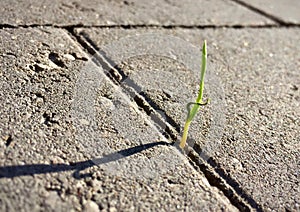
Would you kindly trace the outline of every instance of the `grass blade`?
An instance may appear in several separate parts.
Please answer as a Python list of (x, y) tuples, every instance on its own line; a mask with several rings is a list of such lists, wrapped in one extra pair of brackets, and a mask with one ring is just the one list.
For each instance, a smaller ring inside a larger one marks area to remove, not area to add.
[[(201, 105), (205, 105), (209, 102), (208, 101), (204, 102), (202, 101), (204, 88), (204, 79), (206, 70), (207, 58), (207, 52), (206, 41), (204, 41), (202, 49), (202, 63), (201, 68), (200, 85), (198, 95), (195, 103), (189, 103), (187, 106), (188, 114), (184, 127), (183, 135), (180, 143), (179, 146), (183, 149), (186, 144), (187, 137), (190, 124), (197, 113)], [(192, 109), (190, 109), (191, 104), (193, 105)]]

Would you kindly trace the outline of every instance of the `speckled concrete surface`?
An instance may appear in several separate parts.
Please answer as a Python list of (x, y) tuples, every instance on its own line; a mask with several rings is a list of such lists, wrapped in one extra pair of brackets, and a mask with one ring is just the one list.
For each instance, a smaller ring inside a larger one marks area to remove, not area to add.
[[(83, 29), (78, 29), (78, 34), (86, 34), (100, 49), (119, 37), (133, 36), (137, 34), (150, 33), (172, 34), (200, 46), (203, 40), (207, 38), (210, 63), (214, 66), (208, 70), (213, 71), (219, 76), (224, 87), (225, 99), (224, 111), (215, 111), (211, 108), (203, 108), (203, 112), (191, 129), (191, 137), (197, 140), (201, 146), (206, 146), (210, 142), (217, 142), (206, 138), (211, 124), (208, 120), (212, 117), (211, 113), (225, 113), (226, 119), (224, 134), (220, 144), (215, 146), (210, 153), (225, 172), (242, 186), (243, 190), (252, 197), (266, 209), (274, 210), (277, 208), (295, 210), (299, 209), (299, 153), (299, 119), (300, 115), (299, 104), (299, 90), (300, 78), (299, 71), (300, 63), (297, 44), (300, 36), (300, 29), (228, 29), (206, 30), (151, 30), (143, 29), (139, 30)], [(172, 59), (157, 56), (147, 55), (125, 60), (120, 66), (126, 75), (135, 81), (149, 97), (179, 125), (183, 125), (186, 114), (185, 104), (197, 96), (198, 79), (193, 72)], [(208, 82), (206, 96), (211, 96), (214, 103), (213, 85), (220, 82), (212, 80)], [(165, 91), (172, 94), (167, 99)], [(205, 124), (201, 130), (201, 124)]]
[(174, 0), (162, 1), (156, 0), (151, 2), (143, 0), (125, 1), (121, 0), (115, 1), (101, 0), (97, 0), (86, 1), (78, 0), (70, 2), (66, 0), (44, 1), (35, 0), (25, 1), (14, 1), (4, 0), (0, 2), (1, 23), (13, 25), (33, 24), (66, 25), (100, 25), (104, 26), (115, 25), (188, 25), (257, 25), (272, 24), (274, 22), (247, 9), (229, 0), (218, 0), (214, 2), (204, 0), (198, 1), (178, 1)]
[[(299, 72), (300, 63), (298, 42), (300, 35), (296, 1), (285, 1), (247, 2), (239, 0), (197, 1), (110, 1), (106, 0), (80, 1), (5, 1), (0, 2), (0, 126), (0, 211), (197, 211), (201, 210), (216, 211), (256, 210), (275, 211), (300, 211), (299, 160), (299, 119), (300, 115)], [(212, 99), (210, 104), (202, 108), (191, 128), (189, 145), (195, 149), (186, 155), (169, 142), (179, 139), (186, 114), (186, 103), (194, 101), (199, 81), (200, 48), (204, 39), (208, 42), (209, 63), (204, 97)], [(88, 60), (97, 48), (114, 53), (117, 58), (125, 54), (125, 59), (108, 72), (115, 64), (103, 52)], [(103, 45), (111, 42), (115, 44), (103, 49)], [(124, 38), (120, 44), (115, 40), (120, 38)]]
[[(105, 77), (94, 78), (97, 91), (95, 102), (98, 114), (95, 118), (98, 128), (96, 141), (82, 136), (80, 125), (76, 125), (77, 117), (74, 113), (80, 113), (81, 99), (94, 95), (88, 92), (81, 96), (81, 87), (89, 80), (81, 77), (85, 72), (85, 66), (97, 71), (97, 66), (86, 61), (87, 56), (70, 38), (64, 30), (47, 28), (36, 28), (34, 29), (6, 29), (1, 31), (1, 58), (5, 59), (1, 66), (1, 123), (1, 148), (0, 183), (1, 211), (33, 211), (46, 210), (55, 211), (78, 210), (95, 211), (102, 210), (201, 210), (221, 210), (232, 211), (237, 210), (219, 190), (210, 186), (204, 176), (193, 168), (176, 148), (164, 145), (158, 145), (163, 137), (151, 127), (151, 123), (142, 115), (134, 104), (126, 102), (121, 94), (113, 91), (117, 88)], [(106, 156), (110, 154), (142, 145), (145, 145), (135, 154), (124, 158), (121, 151), (118, 158)], [(90, 124), (81, 120), (84, 125)], [(147, 148), (147, 143), (153, 145)]]
[(238, 2), (242, 2), (255, 9), (257, 9), (268, 15), (274, 17), (280, 21), (282, 21), (288, 24), (300, 24), (300, 15), (299, 13), (300, 3), (299, 1), (291, 0), (280, 0), (274, 1), (270, 0), (262, 1), (256, 0), (246, 1), (242, 0), (238, 0)]

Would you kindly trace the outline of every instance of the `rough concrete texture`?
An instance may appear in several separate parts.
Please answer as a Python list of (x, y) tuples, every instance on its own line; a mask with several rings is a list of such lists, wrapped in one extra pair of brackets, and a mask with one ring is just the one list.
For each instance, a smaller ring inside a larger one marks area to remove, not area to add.
[[(268, 0), (262, 2), (241, 0), (155, 1), (65, 0), (46, 1), (28, 0), (15, 1), (1, 0), (0, 6), (0, 121), (0, 211), (151, 211), (233, 211), (237, 210), (300, 211), (299, 159), (300, 93), (299, 22), (298, 1)], [(201, 46), (204, 39), (208, 41), (209, 64), (205, 84), (204, 99), (210, 98), (211, 102), (201, 108), (190, 129), (187, 156), (169, 142), (179, 139), (187, 113), (186, 104), (194, 101), (198, 91)], [(98, 48), (114, 55), (97, 54), (92, 63), (88, 59), (87, 52), (91, 53)], [(111, 68), (111, 62), (119, 64), (108, 72), (101, 68)], [(153, 39), (153, 33), (160, 33), (164, 35)], [(136, 37), (137, 32), (151, 34)], [(114, 45), (102, 46), (113, 41)], [(168, 35), (177, 36), (182, 40), (176, 39)], [(119, 42), (115, 42), (119, 38), (125, 38)]]
[(190, 0), (186, 1), (178, 1), (174, 0), (162, 1), (157, 0), (153, 1), (140, 1), (124, 0), (112, 1), (102, 0), (98, 1), (94, 0), (88, 1), (78, 0), (72, 1), (64, 0), (46, 1), (32, 0), (28, 1), (26, 0), (18, 1), (2, 0), (0, 2), (1, 24), (16, 25), (48, 24), (53, 25), (103, 25), (107, 26), (112, 25), (186, 25), (190, 26), (195, 25), (261, 25), (275, 23), (270, 20), (247, 9), (229, 0), (218, 0), (213, 2), (205, 0), (197, 1)]
[(240, 2), (244, 2), (244, 3), (253, 7), (260, 10), (261, 11), (282, 21), (288, 24), (300, 24), (300, 15), (299, 10), (300, 6), (300, 2), (295, 0), (276, 0), (278, 1), (268, 0), (264, 1), (254, 0), (248, 1), (240, 0)]
[[(87, 56), (73, 41), (65, 30), (59, 29), (37, 27), (37, 28), (4, 29), (0, 31), (1, 60), (0, 67), (0, 86), (1, 91), (0, 124), (0, 211), (7, 211), (119, 211), (130, 211), (134, 210), (147, 211), (203, 210), (212, 211), (236, 211), (227, 198), (216, 187), (211, 187), (204, 176), (195, 170), (176, 148), (163, 143), (163, 138), (153, 125), (134, 103), (128, 102), (122, 92), (101, 73), (102, 69), (87, 61)], [(85, 117), (90, 98), (94, 96), (95, 117)], [(95, 137), (86, 138), (92, 126)], [(92, 75), (87, 74), (91, 71)]]
[[(199, 127), (203, 124), (209, 128), (212, 124), (209, 119), (213, 113), (224, 113), (226, 120), (220, 145), (213, 145), (209, 153), (217, 163), (228, 178), (237, 183), (234, 187), (241, 188), (241, 192), (253, 198), (255, 202), (265, 210), (289, 210), (296, 211), (300, 209), (299, 160), (300, 103), (299, 45), (300, 29), (273, 28), (271, 29), (208, 29), (204, 30), (186, 29), (165, 30), (157, 29), (139, 29), (135, 30), (117, 29), (78, 29), (77, 33), (92, 40), (94, 45), (100, 48), (119, 38), (146, 33), (158, 33), (177, 36), (200, 47), (203, 40), (207, 39), (210, 64), (207, 70), (217, 73), (224, 87), (226, 105), (223, 111), (215, 111), (209, 106), (203, 108), (202, 117), (198, 117), (191, 129), (190, 135), (201, 147), (210, 146), (209, 141), (205, 140), (207, 132)], [(193, 72), (173, 58), (166, 58), (159, 55), (141, 55), (124, 60), (119, 66), (124, 73), (132, 79), (153, 102), (179, 125), (183, 125), (186, 114), (185, 104), (196, 97), (198, 87), (198, 79)], [(206, 98), (214, 90), (214, 80), (207, 82)], [(120, 52), (127, 49), (131, 50), (130, 46), (119, 46)], [(152, 47), (150, 43), (148, 49), (157, 48), (154, 43)], [(211, 105), (214, 105), (214, 97), (212, 97)], [(185, 48), (177, 51), (185, 52)]]

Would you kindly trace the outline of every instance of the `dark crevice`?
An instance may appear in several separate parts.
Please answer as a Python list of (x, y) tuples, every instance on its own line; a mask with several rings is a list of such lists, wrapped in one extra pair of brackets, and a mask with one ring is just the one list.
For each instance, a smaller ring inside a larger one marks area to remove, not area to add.
[(27, 28), (44, 27), (48, 27), (59, 28), (68, 30), (78, 28), (107, 28), (134, 29), (145, 28), (145, 29), (149, 28), (158, 29), (175, 29), (179, 28), (186, 29), (207, 29), (230, 28), (236, 29), (259, 28), (276, 28), (287, 27), (291, 28), (296, 27), (300, 27), (300, 24), (291, 23), (287, 23), (271, 15), (267, 14), (263, 11), (261, 11), (253, 7), (237, 0), (232, 0), (242, 5), (242, 4), (246, 7), (251, 8), (262, 15), (263, 15), (276, 22), (275, 24), (232, 24), (212, 25), (208, 24), (200, 25), (196, 25), (174, 24), (170, 25), (158, 24), (133, 24), (135, 25), (127, 24), (105, 25), (94, 25), (72, 24), (68, 25), (68, 24), (64, 25), (48, 24), (28, 24), (20, 25), (4, 24), (0, 24), (0, 29), (9, 28)]
[(0, 24), (0, 29), (9, 28), (15, 28), (13, 29), (20, 28), (27, 28), (42, 27), (50, 27), (54, 25), (50, 24), (27, 24), (21, 25), (5, 24)]
[(59, 124), (59, 122), (60, 121), (56, 120), (55, 115), (57, 114), (53, 113), (49, 114), (45, 112), (43, 115), (44, 120), (44, 124), (48, 126), (51, 126), (53, 124)]
[[(246, 206), (240, 198), (246, 201), (252, 207), (258, 211), (262, 211), (262, 207), (250, 196), (246, 194), (246, 193), (240, 186), (238, 182), (233, 179), (222, 169), (220, 164), (214, 159), (210, 157), (205, 154), (200, 146), (193, 141), (194, 147), (193, 145), (193, 149), (197, 154), (196, 156), (193, 152), (189, 152), (188, 156), (200, 169), (205, 175), (211, 185), (218, 187), (230, 200), (233, 204), (243, 211)], [(208, 168), (210, 167), (215, 171), (213, 172)], [(223, 179), (227, 184), (221, 183)], [(234, 191), (236, 194), (238, 195), (234, 195)]]
[(52, 52), (48, 55), (49, 61), (50, 59), (53, 63), (62, 68), (65, 68), (66, 67), (64, 63), (60, 58), (59, 54)]
[[(156, 113), (157, 110), (162, 111), (160, 107), (149, 97), (143, 92), (141, 87), (138, 85), (124, 73), (122, 69), (116, 64), (106, 55), (104, 51), (100, 50), (97, 46), (89, 37), (86, 33), (82, 33), (79, 35), (83, 36), (84, 40), (81, 37), (74, 34), (73, 35), (82, 46), (86, 48), (90, 54), (94, 56), (94, 62), (102, 67), (108, 77), (117, 85), (122, 87), (124, 92), (128, 95), (133, 98), (137, 105), (142, 108), (151, 119), (162, 129), (161, 133), (167, 135), (173, 141), (177, 140), (177, 135), (180, 131), (180, 126), (169, 116), (163, 111), (165, 118), (165, 120)], [(176, 132), (171, 129), (175, 128)], [(73, 30), (69, 32), (73, 33)]]
[(10, 144), (11, 144), (13, 140), (11, 135), (10, 135), (5, 139), (5, 144), (7, 148)]
[(204, 162), (199, 159), (199, 156), (194, 153), (189, 152), (188, 157), (190, 159), (190, 163), (196, 170), (199, 169), (205, 176), (211, 186), (215, 186), (216, 187), (223, 192), (226, 197), (228, 198), (232, 205), (236, 207), (241, 211), (251, 211), (251, 209), (248, 205), (240, 196), (235, 194), (234, 190), (235, 189), (230, 186), (226, 185), (225, 180), (219, 176), (214, 173)]
[(288, 23), (281, 19), (260, 9), (255, 7), (250, 4), (240, 0), (230, 0), (242, 6), (247, 8), (248, 9), (273, 21), (282, 26), (299, 26), (299, 24)]
[[(76, 35), (73, 30), (68, 30), (86, 50), (92, 55), (94, 55), (94, 62), (107, 71), (107, 76), (118, 85), (122, 87), (126, 94), (132, 97), (137, 105), (141, 107), (147, 115), (151, 117), (155, 124), (159, 126), (160, 129), (164, 129), (162, 133), (167, 139), (171, 138), (172, 141), (176, 141), (180, 128), (178, 124), (170, 117), (167, 116), (166, 120), (160, 118), (152, 111), (161, 110), (161, 108), (152, 101), (133, 80), (126, 76), (126, 74), (112, 61), (99, 48), (89, 37), (87, 34), (83, 33), (80, 35)], [(207, 160), (202, 158), (204, 153), (200, 146), (189, 140), (187, 144), (190, 144), (188, 148), (192, 147), (192, 151), (187, 154), (190, 161), (196, 169), (200, 169), (204, 174), (210, 184), (218, 188), (230, 201), (234, 206), (243, 211), (250, 211), (254, 209), (258, 211), (262, 211), (262, 207), (250, 196), (246, 194), (237, 182), (225, 173), (225, 172), (217, 162), (209, 156)]]
[[(83, 36), (87, 43), (88, 42), (92, 47), (93, 48), (97, 51), (99, 51), (99, 49), (96, 44), (92, 41), (92, 38), (91, 40), (87, 33), (84, 32), (80, 32), (79, 35), (82, 36)], [(94, 51), (92, 50), (88, 51), (91, 53), (91, 51)]]
[(86, 42), (85, 43), (81, 36), (77, 35), (75, 31), (75, 27), (71, 27), (73, 26), (69, 27), (66, 27), (65, 30), (67, 30), (68, 33), (71, 38), (81, 45), (86, 52), (92, 54), (91, 52), (94, 51), (92, 45)]

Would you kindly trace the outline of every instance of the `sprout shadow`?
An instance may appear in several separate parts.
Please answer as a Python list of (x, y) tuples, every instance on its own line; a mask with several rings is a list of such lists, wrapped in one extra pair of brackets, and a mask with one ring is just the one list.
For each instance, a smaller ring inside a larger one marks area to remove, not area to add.
[(0, 178), (12, 178), (21, 176), (25, 176), (39, 174), (54, 173), (75, 170), (73, 177), (77, 179), (85, 178), (91, 174), (80, 174), (80, 170), (81, 171), (90, 167), (107, 163), (119, 160), (126, 157), (133, 155), (158, 145), (166, 145), (168, 146), (172, 144), (162, 141), (158, 142), (154, 142), (133, 147), (109, 154), (101, 158), (97, 158), (90, 160), (82, 161), (70, 164), (30, 164), (26, 165), (4, 166), (0, 167)]

